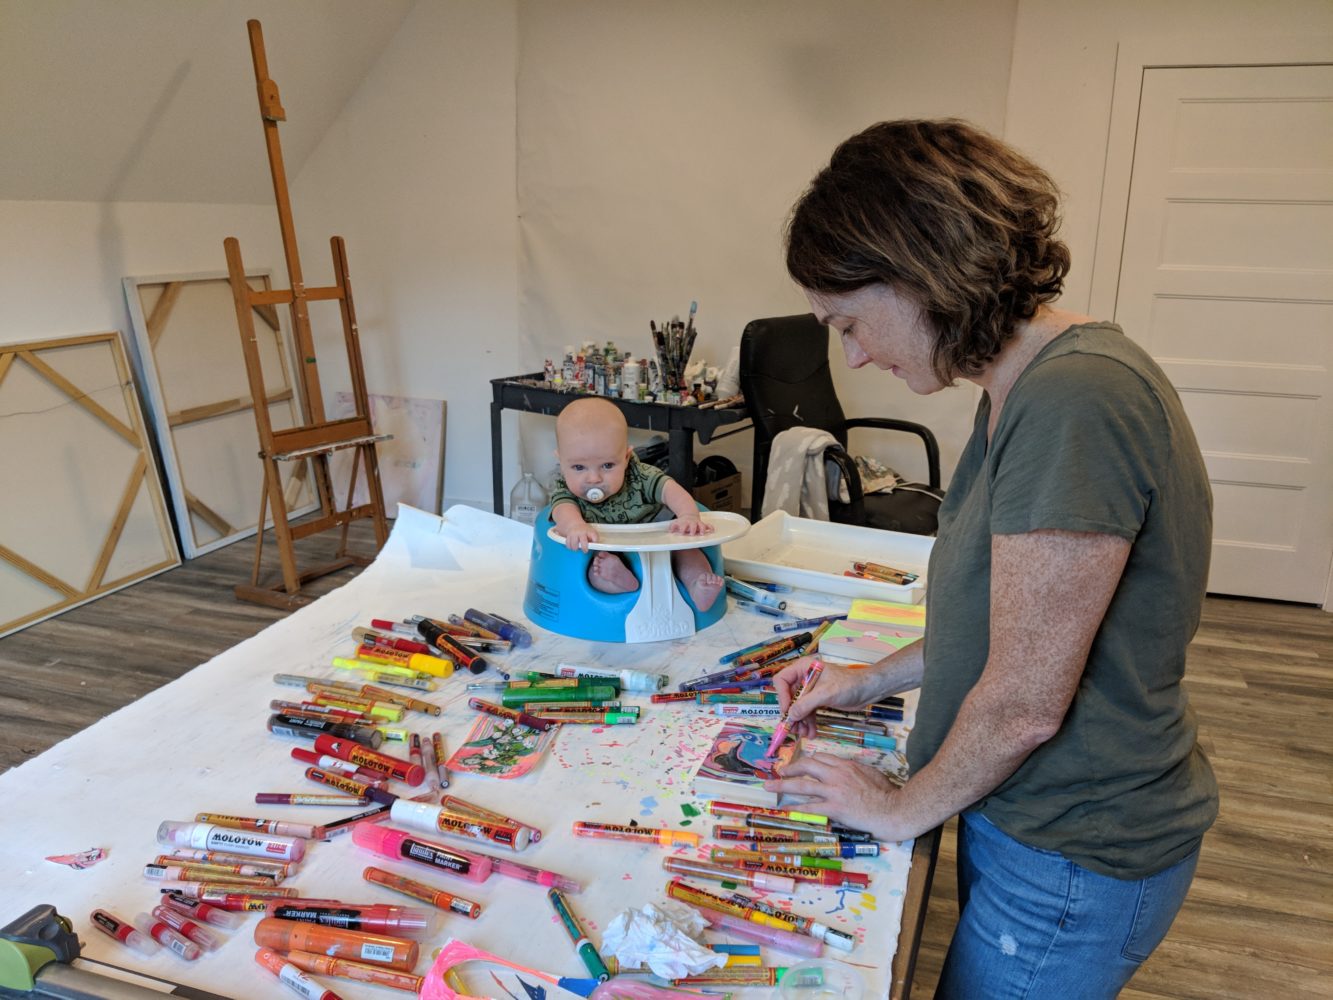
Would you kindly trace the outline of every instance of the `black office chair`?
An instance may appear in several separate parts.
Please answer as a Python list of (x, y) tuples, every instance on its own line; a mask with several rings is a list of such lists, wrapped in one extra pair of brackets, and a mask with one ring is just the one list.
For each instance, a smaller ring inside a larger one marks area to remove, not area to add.
[[(831, 521), (920, 534), (933, 534), (937, 527), (937, 514), (941, 499), (939, 449), (933, 433), (922, 424), (891, 418), (865, 418), (847, 419), (836, 395), (829, 363), (829, 329), (812, 314), (753, 320), (745, 328), (741, 336), (739, 381), (754, 427), (752, 520), (761, 517), (772, 440), (780, 432), (801, 425), (829, 431), (842, 447), (830, 447), (825, 458), (837, 464), (847, 485), (849, 502), (842, 504), (835, 495), (828, 498)], [(865, 495), (858, 468), (847, 451), (849, 429), (863, 427), (906, 432), (921, 437), (926, 450), (929, 482), (900, 484), (891, 492)]]

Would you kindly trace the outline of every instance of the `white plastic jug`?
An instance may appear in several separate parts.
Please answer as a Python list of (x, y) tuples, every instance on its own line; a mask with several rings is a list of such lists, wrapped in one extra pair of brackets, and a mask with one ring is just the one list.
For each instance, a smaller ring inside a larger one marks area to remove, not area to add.
[(524, 472), (521, 478), (510, 493), (509, 516), (514, 519), (527, 524), (534, 524), (538, 514), (547, 502), (547, 493), (530, 472)]

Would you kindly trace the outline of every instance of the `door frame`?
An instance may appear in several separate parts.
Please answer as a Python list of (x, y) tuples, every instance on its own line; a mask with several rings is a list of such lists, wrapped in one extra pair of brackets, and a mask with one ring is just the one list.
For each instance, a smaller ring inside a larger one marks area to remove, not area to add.
[[(1119, 284), (1144, 71), (1151, 68), (1202, 68), (1206, 67), (1323, 64), (1333, 63), (1333, 34), (1268, 36), (1208, 35), (1129, 36), (1119, 41), (1118, 46), (1101, 196), (1095, 238), (1088, 313), (1095, 316), (1114, 316)], [(1333, 612), (1333, 563), (1331, 559), (1324, 592), (1323, 611)]]

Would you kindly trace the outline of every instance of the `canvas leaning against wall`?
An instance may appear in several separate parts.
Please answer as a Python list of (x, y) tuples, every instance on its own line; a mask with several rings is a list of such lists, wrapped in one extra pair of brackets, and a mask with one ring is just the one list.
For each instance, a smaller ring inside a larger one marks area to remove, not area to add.
[[(135, 335), (136, 369), (146, 394), (185, 557), (192, 558), (255, 533), (263, 476), (254, 411), (229, 280), (220, 273), (125, 278), (124, 286)], [(275, 430), (301, 424), (301, 405), (291, 372), (289, 340), (275, 307), (256, 308), (256, 344), (264, 364), (266, 405)], [(296, 462), (284, 467), (284, 493), (291, 517), (306, 513), (318, 505), (309, 481), (309, 462)], [(258, 272), (246, 277), (254, 289), (270, 288), (268, 273)]]
[(23, 471), (14, 488), (0, 492), (0, 636), (9, 633), (181, 563), (146, 430), (119, 334), (112, 332), (0, 346), (0, 450), (10, 468)]

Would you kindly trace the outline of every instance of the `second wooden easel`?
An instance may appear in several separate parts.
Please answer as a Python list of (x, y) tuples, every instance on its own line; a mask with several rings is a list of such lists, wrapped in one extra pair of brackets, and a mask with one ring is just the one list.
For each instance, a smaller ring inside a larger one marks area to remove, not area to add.
[[(252, 582), (234, 587), (238, 599), (289, 609), (313, 600), (300, 590), (306, 582), (353, 565), (367, 565), (372, 557), (349, 553), (347, 545), (350, 522), (367, 517), (373, 522), (377, 552), (388, 536), (375, 443), (391, 436), (374, 434), (371, 423), (345, 247), (342, 237), (331, 238), (335, 285), (307, 289), (303, 280), (277, 126), (285, 117), (276, 84), (269, 78), (260, 22), (250, 19), (248, 27), (259, 102), (290, 286), (286, 289), (255, 290), (246, 279), (239, 243), (234, 237), (223, 241), (252, 398), (265, 399), (264, 380), (253, 317), (255, 307), (289, 305), (296, 348), (303, 424), (275, 431), (266, 406), (254, 406), (264, 472)], [(320, 300), (339, 301), (355, 416), (337, 420), (326, 420), (307, 303)], [(311, 460), (321, 510), (310, 520), (290, 525), (278, 462)], [(342, 532), (335, 560), (302, 572), (297, 567), (295, 541), (336, 527)], [(347, 448), (356, 449), (344, 508), (336, 505), (329, 469), (330, 453)], [(260, 584), (265, 520), (271, 507), (281, 566), (280, 579), (268, 584)], [(351, 506), (361, 465), (368, 480), (368, 503)]]

